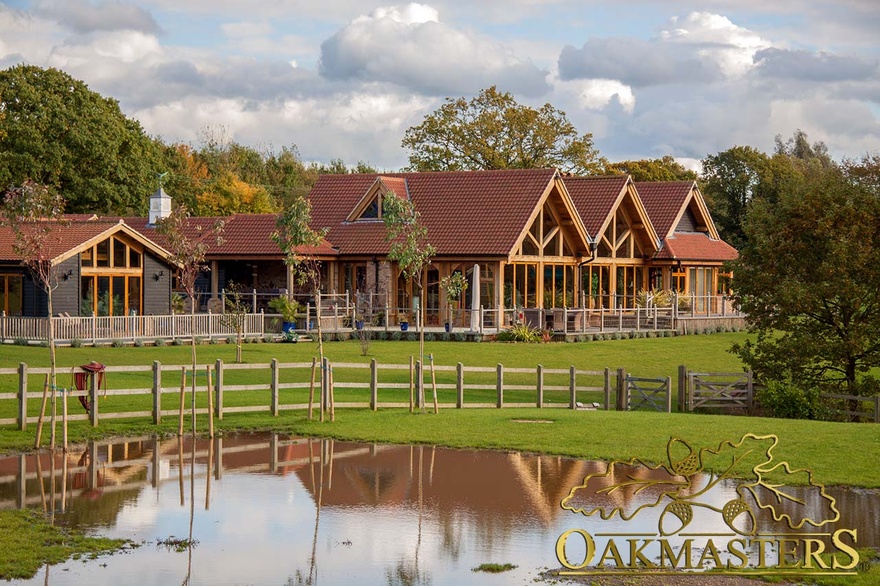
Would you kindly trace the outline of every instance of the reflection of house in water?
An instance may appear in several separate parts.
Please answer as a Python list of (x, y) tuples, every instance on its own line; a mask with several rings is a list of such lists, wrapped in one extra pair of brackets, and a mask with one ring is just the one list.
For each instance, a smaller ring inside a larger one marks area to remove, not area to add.
[[(358, 455), (340, 458), (338, 454), (350, 452), (355, 445), (335, 441), (332, 458), (332, 482), (326, 478), (321, 499), (323, 507), (415, 507), (419, 500), (419, 473), (421, 469), (422, 502), (439, 516), (453, 513), (471, 515), (477, 520), (490, 520), (492, 524), (506, 526), (525, 523), (535, 520), (548, 527), (559, 514), (566, 513), (558, 506), (562, 498), (592, 470), (593, 463), (556, 457), (414, 446), (380, 446)], [(320, 477), (316, 462), (314, 470), (297, 470), (297, 474), (316, 499), (312, 478)]]

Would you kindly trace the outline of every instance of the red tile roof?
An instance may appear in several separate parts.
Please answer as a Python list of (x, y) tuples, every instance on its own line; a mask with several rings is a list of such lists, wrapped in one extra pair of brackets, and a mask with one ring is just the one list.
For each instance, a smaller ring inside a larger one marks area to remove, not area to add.
[[(112, 230), (119, 224), (118, 220), (71, 220), (67, 217), (65, 222), (57, 222), (45, 241), (46, 258), (54, 259), (80, 246), (103, 233)], [(11, 227), (0, 227), (0, 261), (22, 262), (23, 257), (14, 251), (15, 233)]]
[(687, 261), (715, 261), (720, 262), (737, 259), (738, 254), (736, 249), (722, 240), (713, 240), (703, 233), (689, 233), (679, 232), (665, 239), (661, 250), (655, 255), (655, 259), (669, 259)]
[(615, 175), (611, 176), (583, 177), (564, 177), (563, 181), (581, 217), (588, 234), (594, 237), (598, 234), (602, 226), (614, 209), (614, 205), (625, 188), (629, 179), (629, 175)]
[(312, 202), (313, 228), (330, 227), (328, 239), (342, 254), (383, 255), (389, 251), (382, 220), (364, 220), (345, 222), (348, 216), (379, 176), (396, 193), (407, 190), (428, 233), (428, 240), (436, 249), (438, 255), (481, 256), (506, 256), (513, 249), (533, 210), (557, 173), (555, 169), (509, 170), (382, 174), (322, 175), (308, 196)]
[[(213, 238), (208, 239), (207, 258), (214, 258), (234, 256), (263, 257), (282, 259), (283, 255), (271, 236), (276, 229), (277, 214), (235, 214), (224, 218), (210, 217), (190, 217), (187, 224), (193, 237), (198, 233), (198, 229), (207, 230), (218, 220), (224, 221), (220, 244)], [(145, 236), (163, 246), (167, 245), (165, 237), (149, 224), (147, 218), (125, 218), (126, 223)], [(301, 254), (312, 254), (318, 256), (335, 256), (337, 253), (326, 240), (321, 246), (314, 248), (303, 247), (297, 250)]]
[(675, 228), (675, 223), (688, 199), (694, 186), (694, 181), (671, 181), (669, 182), (636, 182), (635, 186), (644, 205), (651, 221), (661, 239), (665, 238), (670, 235)]

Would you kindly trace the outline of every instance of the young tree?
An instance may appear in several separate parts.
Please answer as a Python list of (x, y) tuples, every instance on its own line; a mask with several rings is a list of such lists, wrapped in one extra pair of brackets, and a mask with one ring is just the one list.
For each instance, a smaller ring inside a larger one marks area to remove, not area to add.
[(232, 328), (236, 334), (236, 363), (242, 363), (242, 345), (245, 326), (249, 309), (248, 304), (242, 300), (242, 287), (238, 284), (230, 281), (227, 285), (224, 298), (224, 312), (221, 318), (221, 323), (226, 326)]
[[(417, 327), (419, 332), (419, 358), (424, 368), (424, 313), (423, 274), (436, 252), (435, 248), (427, 241), (427, 229), (419, 223), (420, 215), (411, 200), (394, 197), (384, 197), (383, 202), (383, 221), (386, 231), (386, 240), (391, 243), (388, 259), (396, 262), (406, 281), (416, 286), (419, 300)], [(420, 402), (424, 411), (424, 385), (420, 383)]]
[(401, 145), (410, 150), (410, 169), (416, 171), (461, 170), (482, 170), (516, 168), (558, 168), (562, 171), (578, 174), (589, 174), (601, 172), (606, 163), (594, 147), (591, 134), (580, 135), (563, 111), (558, 110), (548, 103), (537, 110), (517, 103), (509, 92), (501, 92), (493, 85), (471, 100), (447, 98), (446, 103), (431, 114), (419, 125), (407, 129)]
[(190, 306), (191, 351), (192, 382), (191, 386), (193, 418), (192, 417), (193, 433), (195, 428), (196, 376), (198, 367), (195, 335), (196, 327), (195, 313), (199, 298), (199, 292), (196, 288), (196, 280), (199, 274), (205, 270), (205, 255), (211, 243), (222, 244), (223, 220), (216, 220), (210, 225), (203, 225), (191, 221), (186, 205), (177, 205), (169, 216), (159, 221), (158, 230), (165, 237), (167, 248), (171, 254), (168, 260), (177, 267), (176, 273), (179, 286), (186, 292)]
[[(315, 301), (319, 355), (322, 367), (322, 379), (328, 375), (323, 372), (324, 354), (320, 290), (321, 280), (321, 261), (315, 256), (315, 251), (323, 242), (329, 229), (315, 230), (311, 228), (311, 203), (306, 199), (297, 197), (279, 216), (276, 223), (276, 230), (271, 237), (285, 256), (284, 262), (292, 273), (298, 285), (308, 287)], [(323, 403), (321, 407), (323, 416)]]
[[(20, 187), (10, 187), (4, 194), (0, 225), (11, 228), (15, 237), (12, 250), (22, 258), (22, 263), (30, 272), (34, 279), (35, 285), (45, 290), (47, 295), (48, 341), (50, 355), (51, 431), (50, 445), (53, 450), (56, 444), (57, 395), (56, 388), (56, 351), (53, 321), (53, 292), (58, 286), (58, 271), (52, 260), (59, 250), (55, 244), (60, 243), (60, 234), (67, 223), (63, 220), (64, 198), (47, 187), (27, 180)], [(67, 451), (66, 418), (63, 448)]]
[(871, 368), (880, 365), (880, 193), (850, 174), (847, 169), (814, 161), (801, 164), (802, 174), (781, 185), (776, 202), (761, 200), (753, 202), (745, 221), (746, 245), (733, 265), (733, 286), (739, 304), (748, 316), (750, 327), (757, 335), (757, 340), (734, 348), (744, 360), (764, 380), (790, 380), (800, 385), (843, 391), (849, 394), (875, 394), (879, 386), (864, 374)]

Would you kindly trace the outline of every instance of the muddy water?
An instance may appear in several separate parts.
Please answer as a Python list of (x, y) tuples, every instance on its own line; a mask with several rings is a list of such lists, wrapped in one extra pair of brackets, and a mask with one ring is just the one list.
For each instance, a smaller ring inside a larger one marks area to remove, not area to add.
[[(558, 567), (555, 546), (561, 533), (578, 527), (596, 535), (612, 533), (655, 534), (661, 507), (646, 508), (630, 521), (586, 517), (561, 508), (560, 503), (587, 476), (605, 472), (606, 463), (513, 453), (351, 443), (263, 434), (251, 434), (199, 441), (147, 438), (77, 446), (66, 455), (25, 455), (0, 459), (0, 508), (40, 508), (57, 523), (82, 528), (92, 533), (135, 540), (144, 544), (129, 553), (47, 567), (26, 584), (167, 584), (188, 582), (192, 584), (499, 584), (532, 582), (544, 569)], [(877, 491), (828, 489), (840, 512), (840, 521), (812, 531), (831, 532), (838, 528), (857, 529), (859, 546), (880, 546), (880, 495)], [(723, 482), (701, 500), (708, 506), (697, 511), (687, 529), (694, 535), (727, 530), (718, 512), (737, 495), (735, 483)], [(655, 502), (662, 490), (620, 490), (610, 497), (625, 511)], [(500, 576), (472, 572), (472, 568), (486, 562), (515, 564), (519, 567)], [(820, 516), (826, 502), (810, 489), (800, 489), (800, 498)], [(759, 530), (774, 533), (788, 531), (767, 515), (758, 515)], [(175, 550), (158, 543), (170, 539), (189, 539), (196, 545)], [(579, 555), (575, 543), (568, 551), (573, 560)], [(588, 508), (590, 497), (577, 504)]]

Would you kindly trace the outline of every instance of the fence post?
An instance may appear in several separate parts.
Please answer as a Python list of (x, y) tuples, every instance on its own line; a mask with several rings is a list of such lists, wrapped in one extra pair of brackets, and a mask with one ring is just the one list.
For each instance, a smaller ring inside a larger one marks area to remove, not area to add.
[(160, 361), (156, 360), (153, 363), (153, 404), (152, 408), (153, 422), (156, 425), (161, 422), (161, 365)]
[(576, 369), (574, 365), (570, 365), (570, 379), (569, 383), (570, 399), (570, 403), (569, 407), (573, 410), (577, 408), (576, 395)]
[(215, 414), (219, 420), (223, 420), (223, 363), (222, 359), (217, 359), (215, 363), (215, 406), (214, 404)]
[(686, 365), (679, 365), (678, 370), (678, 411), (683, 413), (687, 411), (687, 369)]
[(604, 372), (604, 407), (605, 411), (610, 410), (610, 396), (611, 392), (610, 373), (610, 368), (605, 367)]
[(688, 372), (687, 377), (686, 397), (687, 411), (688, 413), (693, 412), (694, 392), (694, 375)]
[(423, 378), (422, 364), (421, 360), (415, 360), (415, 407), (417, 410), (423, 408), (423, 396), (422, 392)]
[(371, 359), (370, 368), (370, 388), (371, 392), (370, 407), (372, 411), (377, 411), (378, 403), (378, 376), (377, 363), (375, 359)]
[(672, 406), (671, 383), (671, 377), (666, 377), (666, 399), (667, 397), (666, 406), (666, 413), (672, 413)]
[(753, 377), (753, 373), (750, 368), (747, 372), (747, 405), (748, 413), (752, 415), (754, 408), (754, 390)]
[(626, 371), (622, 368), (618, 368), (617, 371), (617, 399), (616, 397), (617, 407), (616, 405), (618, 411), (626, 411), (628, 404), (626, 376)]
[(539, 364), (537, 367), (537, 408), (543, 408), (544, 378), (543, 366)]
[(874, 415), (874, 422), (876, 423), (880, 423), (880, 396), (875, 396), (874, 399), (875, 404)]
[(460, 362), (458, 362), (456, 368), (456, 388), (457, 396), (456, 407), (460, 409), (463, 407), (464, 401), (464, 394), (463, 371), (463, 364)]
[[(98, 411), (99, 413), (98, 402), (98, 377), (96, 374), (91, 377), (91, 382), (89, 392), (90, 404), (91, 402), (89, 416), (92, 427), (97, 427), (99, 418)], [(65, 402), (68, 397), (64, 397)]]
[(18, 421), (19, 429), (23, 431), (26, 430), (27, 420), (27, 381), (28, 377), (27, 370), (27, 364), (22, 362), (19, 366), (19, 406)]
[(503, 408), (503, 366), (500, 362), (497, 366), (497, 408)]
[(276, 358), (273, 358), (270, 365), (271, 373), (271, 412), (273, 416), (278, 416), (279, 412), (279, 373), (278, 362)]

